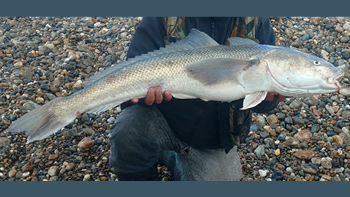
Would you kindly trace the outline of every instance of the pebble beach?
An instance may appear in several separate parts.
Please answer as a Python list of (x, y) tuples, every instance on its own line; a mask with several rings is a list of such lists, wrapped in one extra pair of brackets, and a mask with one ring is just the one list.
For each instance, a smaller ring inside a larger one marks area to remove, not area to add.
[[(57, 97), (67, 96), (81, 89), (84, 80), (107, 67), (125, 60), (129, 44), (133, 34), (142, 17), (0, 17), (0, 181), (114, 181), (118, 179), (108, 162), (110, 151), (109, 130), (121, 111), (120, 107), (98, 114), (85, 113), (77, 117), (74, 121), (55, 134), (43, 140), (26, 144), (27, 137), (23, 134), (4, 133), (11, 123), (29, 111)], [(267, 114), (254, 114), (250, 132), (238, 149), (243, 169), (243, 181), (350, 181), (350, 89), (344, 88), (338, 92), (303, 98), (288, 98)], [(341, 82), (346, 87), (350, 85), (350, 17), (271, 17), (270, 20), (276, 34), (276, 45), (289, 47), (321, 57), (344, 70), (345, 75)], [(171, 175), (166, 166), (158, 166), (162, 181), (171, 181)]]

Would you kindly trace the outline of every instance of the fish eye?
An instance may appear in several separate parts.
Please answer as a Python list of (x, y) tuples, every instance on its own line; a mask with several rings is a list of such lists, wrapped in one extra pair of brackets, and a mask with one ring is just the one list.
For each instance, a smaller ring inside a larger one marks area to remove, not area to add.
[(314, 65), (320, 65), (320, 62), (316, 60), (312, 63), (314, 63)]

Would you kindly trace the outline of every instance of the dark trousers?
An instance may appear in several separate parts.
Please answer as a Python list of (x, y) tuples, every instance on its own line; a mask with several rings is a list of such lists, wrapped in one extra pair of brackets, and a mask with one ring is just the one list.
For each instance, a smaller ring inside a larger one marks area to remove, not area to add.
[(158, 180), (157, 164), (161, 163), (169, 167), (174, 179), (180, 181), (194, 181), (227, 180), (236, 181), (240, 180), (242, 176), (240, 160), (235, 147), (227, 154), (221, 149), (196, 149), (179, 140), (177, 136), (172, 132), (163, 116), (155, 106), (149, 107), (148, 106), (134, 105), (123, 110), (112, 127), (110, 140), (111, 144), (110, 164), (116, 171), (119, 180)]

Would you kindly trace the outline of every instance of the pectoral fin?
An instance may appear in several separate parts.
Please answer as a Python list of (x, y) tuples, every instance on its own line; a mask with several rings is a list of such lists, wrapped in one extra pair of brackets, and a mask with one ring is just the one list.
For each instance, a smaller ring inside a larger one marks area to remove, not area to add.
[(242, 106), (241, 110), (244, 110), (255, 107), (256, 106), (262, 102), (266, 97), (267, 96), (267, 92), (265, 92), (261, 91), (263, 92), (258, 92), (253, 94), (249, 94), (245, 96), (243, 103), (243, 108)]
[(195, 79), (201, 82), (206, 85), (213, 85), (221, 83), (230, 82), (236, 82), (238, 77), (239, 73), (259, 63), (259, 61), (255, 59), (253, 60), (242, 60), (230, 58), (209, 58), (187, 65), (186, 68), (186, 72), (190, 77)]

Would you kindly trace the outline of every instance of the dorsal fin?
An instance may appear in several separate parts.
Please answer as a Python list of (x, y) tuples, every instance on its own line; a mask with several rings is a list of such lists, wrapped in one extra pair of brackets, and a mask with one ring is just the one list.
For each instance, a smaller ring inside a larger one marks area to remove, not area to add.
[(228, 40), (230, 44), (230, 46), (247, 45), (254, 45), (258, 44), (254, 41), (250, 39), (238, 37), (230, 37), (232, 38), (228, 38)]
[(83, 85), (85, 88), (89, 86), (95, 82), (103, 78), (107, 75), (111, 73), (116, 72), (125, 68), (135, 63), (146, 59), (164, 54), (171, 53), (188, 50), (192, 50), (193, 49), (219, 45), (216, 41), (206, 34), (196, 29), (192, 29), (189, 34), (185, 39), (181, 40), (166, 46), (155, 51), (132, 58), (119, 64), (113, 65), (98, 73), (90, 77), (84, 81)]

